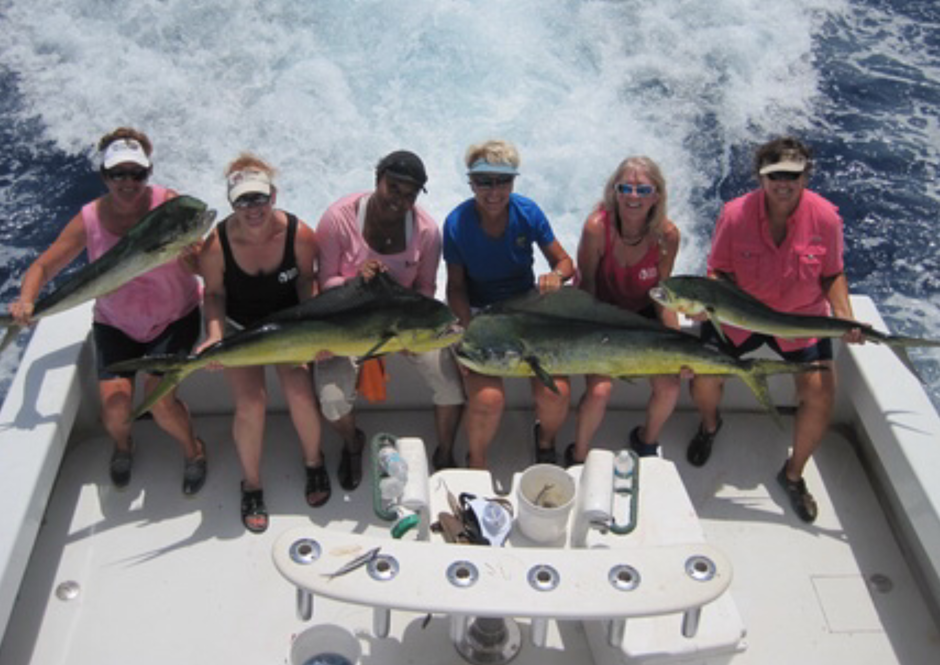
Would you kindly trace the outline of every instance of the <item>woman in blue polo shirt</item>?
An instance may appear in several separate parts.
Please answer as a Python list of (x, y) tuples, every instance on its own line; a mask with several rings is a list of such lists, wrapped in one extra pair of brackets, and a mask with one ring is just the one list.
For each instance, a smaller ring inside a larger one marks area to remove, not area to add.
[[(506, 141), (493, 140), (469, 147), (465, 160), (473, 196), (455, 208), (448, 216), (444, 224), (443, 254), (447, 267), (447, 300), (462, 325), (466, 326), (475, 312), (487, 306), (538, 289), (542, 292), (557, 290), (574, 275), (574, 263), (556, 238), (544, 213), (532, 200), (512, 192), (520, 161), (516, 148)], [(502, 379), (465, 370), (464, 378), (468, 400), (464, 419), (469, 446), (468, 466), (486, 469), (486, 452), (498, 428), (505, 401)], [(555, 436), (567, 417), (570, 395), (568, 380), (557, 378), (558, 395), (535, 379), (531, 381), (536, 410), (535, 438), (536, 462), (555, 463)], [(538, 246), (552, 269), (535, 279), (533, 245)]]

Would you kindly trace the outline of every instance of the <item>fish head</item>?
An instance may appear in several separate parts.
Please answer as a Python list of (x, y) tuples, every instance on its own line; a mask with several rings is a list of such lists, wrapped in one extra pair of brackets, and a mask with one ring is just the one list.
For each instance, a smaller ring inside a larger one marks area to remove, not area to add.
[(215, 210), (207, 209), (207, 204), (197, 198), (186, 195), (180, 195), (169, 200), (160, 207), (163, 213), (160, 218), (159, 229), (160, 234), (166, 239), (163, 249), (173, 249), (178, 250), (196, 243), (204, 237), (212, 227), (216, 214)]
[(472, 319), (455, 351), (458, 361), (463, 365), (481, 374), (494, 375), (512, 375), (519, 372), (519, 368), (525, 364), (526, 352), (525, 346), (514, 325), (512, 315), (482, 313)]
[(650, 289), (649, 296), (653, 301), (670, 310), (678, 312), (688, 316), (694, 316), (705, 312), (707, 307), (693, 288), (688, 288), (688, 283), (676, 278), (669, 278), (661, 282), (656, 286)]
[(416, 354), (450, 346), (459, 342), (463, 334), (463, 330), (453, 312), (442, 302), (419, 295), (404, 307), (403, 315), (399, 317), (396, 325), (395, 336), (403, 349)]

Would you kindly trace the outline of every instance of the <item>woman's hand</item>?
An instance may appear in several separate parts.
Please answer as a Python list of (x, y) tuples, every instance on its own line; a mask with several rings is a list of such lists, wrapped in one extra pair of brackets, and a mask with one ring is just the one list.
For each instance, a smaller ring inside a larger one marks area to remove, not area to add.
[(359, 270), (360, 274), (367, 283), (369, 281), (380, 273), (387, 272), (387, 268), (383, 263), (376, 259), (370, 259), (363, 263)]
[(563, 285), (563, 279), (557, 272), (551, 271), (538, 277), (538, 286), (540, 294), (559, 290)]
[(28, 326), (34, 323), (32, 317), (34, 310), (34, 303), (18, 300), (9, 304), (8, 308), (17, 325), (22, 326)]

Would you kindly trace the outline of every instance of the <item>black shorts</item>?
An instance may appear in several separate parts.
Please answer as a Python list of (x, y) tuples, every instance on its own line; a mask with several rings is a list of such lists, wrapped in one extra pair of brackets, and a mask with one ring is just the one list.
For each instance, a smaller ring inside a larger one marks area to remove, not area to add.
[(118, 328), (106, 324), (95, 322), (93, 328), (97, 359), (98, 381), (119, 378), (133, 378), (135, 371), (118, 373), (108, 372), (106, 368), (115, 363), (151, 355), (166, 354), (190, 354), (200, 335), (201, 321), (200, 308), (196, 307), (188, 314), (169, 325), (159, 336), (148, 342), (140, 342), (131, 338)]
[(702, 322), (700, 337), (703, 343), (717, 348), (737, 358), (758, 349), (766, 344), (778, 355), (785, 360), (793, 362), (816, 362), (829, 360), (833, 359), (833, 347), (831, 338), (822, 338), (814, 345), (804, 348), (791, 351), (783, 351), (774, 337), (758, 333), (752, 333), (741, 345), (737, 346), (719, 336), (713, 324), (709, 321)]

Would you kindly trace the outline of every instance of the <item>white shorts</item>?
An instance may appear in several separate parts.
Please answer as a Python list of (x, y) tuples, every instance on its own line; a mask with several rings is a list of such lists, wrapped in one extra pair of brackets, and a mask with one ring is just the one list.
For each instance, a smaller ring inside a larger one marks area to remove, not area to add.
[[(357, 395), (357, 384), (359, 359), (335, 356), (324, 361), (315, 362), (314, 383), (322, 415), (331, 422), (338, 420), (352, 411)], [(435, 406), (445, 406), (463, 404), (465, 400), (463, 385), (452, 350), (447, 348), (418, 354), (401, 354), (412, 363), (432, 392), (432, 401)]]

